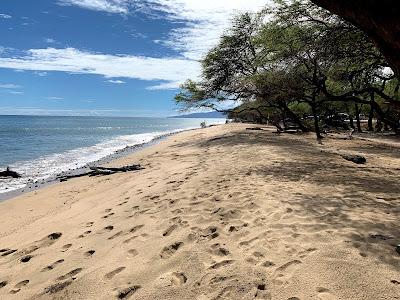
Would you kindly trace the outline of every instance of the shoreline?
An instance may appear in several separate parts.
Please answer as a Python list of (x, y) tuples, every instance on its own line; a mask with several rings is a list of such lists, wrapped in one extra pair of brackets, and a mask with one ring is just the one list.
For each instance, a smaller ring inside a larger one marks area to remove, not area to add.
[[(78, 168), (69, 170), (64, 172), (58, 173), (49, 178), (45, 180), (33, 182), (21, 188), (4, 193), (0, 193), (0, 202), (7, 201), (24, 194), (32, 192), (37, 191), (50, 185), (60, 183), (58, 177), (62, 175), (78, 175), (86, 172), (90, 170), (89, 167), (96, 166), (100, 166), (111, 163), (123, 157), (152, 146), (171, 136), (187, 131), (195, 130), (200, 128), (191, 128), (187, 129), (183, 129), (175, 132), (171, 132), (159, 135), (153, 139), (149, 142), (144, 143), (126, 147), (95, 161), (87, 163), (85, 166)], [(212, 126), (218, 126), (223, 124), (209, 125)]]
[[(398, 222), (400, 204), (398, 179), (400, 175), (400, 144), (329, 136), (319, 144), (312, 134), (277, 134), (273, 128), (263, 126), (262, 130), (246, 130), (251, 124), (229, 124), (181, 132), (151, 146), (113, 161), (113, 167), (138, 163), (145, 169), (135, 172), (119, 173), (104, 177), (81, 177), (47, 187), (0, 203), (0, 217), (2, 229), (0, 233), (0, 299), (128, 299), (132, 300), (179, 299), (278, 299), (353, 299), (394, 299), (400, 292), (400, 257), (395, 248), (400, 241)], [(367, 158), (367, 164), (359, 165), (343, 159), (341, 153), (360, 154)]]

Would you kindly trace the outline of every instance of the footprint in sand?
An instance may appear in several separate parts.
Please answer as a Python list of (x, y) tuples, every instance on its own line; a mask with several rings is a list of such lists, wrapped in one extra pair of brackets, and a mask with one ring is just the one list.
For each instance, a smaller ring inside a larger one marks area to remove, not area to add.
[(50, 265), (44, 268), (43, 268), (41, 272), (49, 271), (53, 269), (58, 265), (64, 262), (64, 259), (59, 259), (61, 260), (58, 260)]
[(78, 268), (76, 269), (75, 269), (57, 278), (57, 280), (62, 281), (60, 280), (65, 280), (71, 278), (73, 279), (74, 276), (80, 273), (83, 269), (82, 268)]
[(101, 218), (106, 219), (114, 215), (114, 213), (110, 213), (106, 215)]
[(318, 294), (318, 298), (322, 300), (334, 300), (338, 299), (337, 297), (330, 293), (331, 292), (327, 289), (322, 287), (318, 287), (317, 290)]
[(86, 222), (86, 227), (92, 227), (94, 224), (94, 222), (88, 222), (87, 224)]
[(219, 269), (219, 268), (227, 266), (235, 262), (233, 261), (235, 260), (224, 260), (220, 262), (214, 264), (209, 267), (211, 269)]
[(275, 281), (276, 283), (281, 284), (288, 280), (292, 277), (293, 272), (295, 271), (298, 266), (298, 265), (302, 263), (300, 260), (293, 260), (277, 268), (275, 272), (276, 272), (276, 276)]
[(214, 226), (211, 226), (203, 230), (201, 237), (203, 238), (210, 239), (214, 239), (218, 237), (219, 235), (218, 231), (218, 227)]
[(183, 242), (177, 242), (169, 246), (164, 247), (161, 253), (160, 254), (161, 258), (165, 259), (171, 257), (183, 244)]
[(135, 226), (129, 230), (129, 233), (134, 233), (140, 229), (144, 227), (144, 225), (139, 225)]
[(6, 286), (8, 283), (7, 281), (1, 281), (0, 284), (0, 289)]
[(187, 278), (185, 274), (180, 272), (175, 272), (171, 274), (173, 275), (172, 276), (171, 280), (172, 284), (176, 286), (180, 286), (186, 283), (187, 282)]
[(230, 251), (228, 249), (221, 247), (222, 246), (218, 243), (211, 245), (211, 249), (210, 251), (214, 254), (220, 256), (226, 256), (230, 254)]
[[(26, 263), (34, 256), (28, 255), (35, 251), (43, 247), (48, 247), (55, 243), (62, 235), (62, 233), (58, 232), (54, 233), (52, 233), (40, 240), (36, 241), (26, 248), (19, 251), (19, 255), (22, 255), (21, 262)], [(6, 250), (8, 251), (3, 251), (2, 256), (6, 256), (13, 253), (17, 251), (18, 250)]]
[(123, 271), (123, 270), (127, 268), (125, 267), (120, 267), (108, 273), (104, 276), (107, 279), (111, 279), (116, 275)]
[(23, 263), (29, 262), (32, 258), (34, 256), (28, 255), (23, 257), (22, 257), (20, 261)]
[(0, 250), (1, 256), (7, 256), (19, 250), (13, 249), (2, 249)]
[(54, 233), (52, 233), (46, 237), (50, 240), (58, 240), (62, 235), (62, 233), (58, 232)]
[(73, 244), (67, 244), (62, 247), (62, 252), (66, 252), (72, 245)]
[(266, 261), (262, 263), (262, 266), (267, 268), (270, 267), (274, 266), (276, 265), (272, 262), (270, 261)]
[(18, 283), (14, 286), (15, 288), (19, 289), (25, 286), (29, 283), (29, 280), (24, 280)]
[(90, 234), (92, 231), (88, 230), (90, 231), (87, 231), (82, 234), (77, 237), (79, 238), (83, 238)]
[(73, 279), (71, 279), (66, 281), (54, 284), (49, 286), (44, 289), (43, 294), (54, 294), (59, 292), (63, 290), (67, 287), (73, 283)]
[(130, 242), (138, 237), (138, 236), (135, 235), (135, 236), (129, 238), (123, 241), (124, 244), (130, 243)]
[(120, 231), (118, 232), (112, 236), (107, 239), (110, 240), (111, 240), (116, 238), (122, 235), (123, 233), (123, 231)]
[(91, 257), (95, 252), (95, 250), (90, 250), (84, 253), (85, 258), (86, 257)]
[(107, 231), (111, 231), (115, 228), (111, 225), (110, 225), (106, 227), (102, 230)]
[(126, 299), (130, 297), (135, 293), (142, 287), (138, 285), (133, 285), (135, 286), (130, 286), (119, 291), (117, 297), (119, 299)]
[(174, 224), (175, 225), (170, 226), (166, 231), (164, 231), (163, 235), (164, 237), (168, 236), (176, 229), (177, 229), (178, 226)]
[(291, 261), (277, 268), (276, 271), (283, 272), (287, 271), (291, 271), (295, 265), (301, 264), (301, 261), (297, 260), (292, 260), (294, 261)]
[(132, 258), (138, 255), (138, 251), (135, 249), (131, 249), (127, 251), (128, 253), (128, 258)]

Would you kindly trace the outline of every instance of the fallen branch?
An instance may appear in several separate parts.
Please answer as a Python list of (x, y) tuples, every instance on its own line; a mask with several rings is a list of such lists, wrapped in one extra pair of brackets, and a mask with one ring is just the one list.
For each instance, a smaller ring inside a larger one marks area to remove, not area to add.
[(246, 128), (246, 130), (256, 131), (260, 131), (264, 130), (260, 127), (248, 127), (250, 128)]
[(67, 180), (80, 177), (89, 176), (89, 177), (96, 176), (104, 176), (111, 175), (117, 173), (135, 171), (145, 169), (142, 167), (138, 164), (139, 165), (134, 165), (119, 167), (120, 168), (106, 167), (90, 167), (91, 171), (79, 174), (69, 175), (56, 177), (60, 180), (60, 182), (68, 181)]

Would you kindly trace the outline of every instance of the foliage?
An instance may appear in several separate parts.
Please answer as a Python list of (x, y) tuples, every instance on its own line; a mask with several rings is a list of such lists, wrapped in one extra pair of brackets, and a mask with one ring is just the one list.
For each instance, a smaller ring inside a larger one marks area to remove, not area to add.
[[(272, 7), (268, 7), (256, 14), (245, 13), (235, 18), (230, 29), (222, 36), (218, 45), (210, 50), (202, 62), (202, 78), (198, 82), (188, 81), (181, 87), (181, 91), (176, 97), (177, 102), (187, 108), (207, 107), (217, 109), (217, 104), (227, 100), (238, 101), (239, 107), (229, 111), (231, 115), (251, 111), (258, 113), (261, 119), (275, 119), (274, 123), (279, 126), (288, 119), (296, 124), (301, 130), (306, 131), (311, 127), (321, 138), (320, 125), (329, 125), (333, 114), (349, 113), (350, 125), (353, 125), (353, 115), (357, 121), (357, 128), (361, 130), (359, 114), (367, 111), (370, 118), (374, 117), (394, 130), (399, 131), (399, 81), (391, 72), (385, 59), (364, 33), (342, 19), (307, 1), (286, 1), (280, 0)], [(313, 120), (313, 126), (309, 125), (310, 116)]]

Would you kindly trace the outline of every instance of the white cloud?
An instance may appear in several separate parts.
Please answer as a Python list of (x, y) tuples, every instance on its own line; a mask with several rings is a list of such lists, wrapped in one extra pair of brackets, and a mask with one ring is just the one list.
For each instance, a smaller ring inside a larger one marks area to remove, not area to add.
[(165, 90), (176, 89), (184, 81), (170, 81), (172, 82), (167, 82), (161, 83), (157, 85), (150, 86), (145, 89), (150, 90)]
[(124, 84), (127, 82), (120, 80), (107, 80), (107, 82), (115, 84)]
[(18, 91), (10, 91), (7, 93), (16, 95), (20, 95), (24, 94), (24, 92)]
[(37, 71), (33, 73), (38, 76), (43, 77), (47, 76), (49, 74), (46, 72), (40, 72)]
[(170, 21), (181, 22), (182, 26), (173, 30), (170, 34), (168, 40), (155, 40), (155, 42), (160, 42), (166, 46), (179, 52), (185, 57), (189, 59), (199, 59), (212, 47), (216, 45), (223, 31), (228, 27), (233, 16), (238, 13), (248, 11), (257, 11), (266, 5), (271, 4), (272, 0), (250, 0), (246, 1), (240, 0), (60, 0), (58, 4), (67, 5), (73, 5), (92, 10), (103, 11), (110, 13), (127, 14), (137, 11), (148, 14), (153, 17), (164, 18)]
[(46, 99), (51, 100), (61, 100), (65, 99), (61, 97), (49, 96), (51, 97), (46, 97)]
[(7, 68), (17, 70), (30, 70), (39, 72), (56, 71), (83, 74), (94, 74), (101, 75), (107, 78), (129, 78), (160, 82), (159, 84), (147, 87), (150, 90), (175, 89), (188, 78), (197, 79), (201, 69), (198, 60), (212, 47), (217, 44), (220, 36), (229, 25), (232, 17), (236, 12), (255, 11), (266, 5), (271, 0), (164, 0), (58, 0), (58, 4), (63, 5), (76, 6), (87, 9), (125, 15), (139, 11), (153, 17), (163, 18), (180, 26), (174, 29), (165, 40), (154, 40), (178, 52), (177, 57), (164, 57), (158, 58), (139, 56), (94, 53), (73, 48), (57, 49), (53, 48), (28, 50), (26, 54), (22, 56), (0, 58), (0, 68)]
[(58, 3), (59, 5), (72, 6), (78, 6), (87, 9), (99, 11), (103, 11), (111, 13), (117, 13), (124, 14), (128, 13), (128, 2), (130, 1), (124, 0), (59, 0)]
[(196, 78), (200, 71), (198, 62), (190, 60), (177, 58), (157, 58), (123, 55), (114, 55), (95, 53), (82, 51), (72, 48), (60, 49), (49, 48), (45, 49), (32, 49), (28, 51), (25, 56), (13, 57), (0, 57), (0, 68), (4, 68), (20, 70), (43, 71), (57, 71), (81, 74), (92, 74), (101, 75), (107, 78), (130, 78), (151, 81), (164, 81), (171, 88), (177, 88), (182, 82), (188, 78)]
[(8, 19), (12, 18), (12, 16), (7, 14), (4, 14), (0, 13), (0, 19)]
[(19, 85), (14, 84), (10, 83), (0, 83), (0, 88), (7, 89), (18, 89), (22, 87)]
[(55, 43), (56, 41), (54, 39), (50, 38), (44, 38), (44, 41), (47, 43), (52, 44), (50, 43)]
[(134, 0), (135, 7), (139, 9), (141, 8), (145, 11), (157, 12), (163, 12), (170, 21), (180, 21), (184, 22), (184, 26), (176, 29), (171, 32), (168, 39), (161, 42), (165, 45), (179, 52), (185, 57), (189, 59), (199, 59), (211, 48), (218, 43), (219, 38), (225, 29), (229, 27), (231, 21), (234, 15), (241, 12), (250, 11), (257, 11), (272, 2), (269, 0), (251, 0), (247, 1), (239, 0), (200, 0), (202, 1), (190, 0)]

